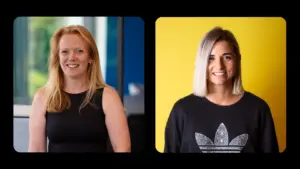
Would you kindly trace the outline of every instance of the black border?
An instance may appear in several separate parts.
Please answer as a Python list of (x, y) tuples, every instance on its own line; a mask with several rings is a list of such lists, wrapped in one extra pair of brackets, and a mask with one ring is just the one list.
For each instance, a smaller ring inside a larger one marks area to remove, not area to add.
[[(155, 21), (160, 16), (153, 16), (149, 17), (144, 15), (140, 16), (144, 21), (145, 27), (145, 114), (147, 118), (147, 123), (149, 134), (147, 138), (148, 142), (145, 154), (120, 154), (120, 156), (116, 154), (96, 154), (95, 156), (96, 164), (100, 167), (102, 163), (106, 161), (107, 157), (111, 157), (118, 161), (128, 162), (132, 158), (136, 158), (136, 161), (140, 161), (143, 159), (147, 159), (151, 161), (156, 161), (160, 162), (162, 158), (169, 159), (171, 163), (180, 162), (183, 158), (185, 156), (195, 162), (200, 163), (208, 163), (208, 157), (222, 157), (217, 160), (226, 160), (232, 156), (216, 155), (210, 155), (178, 154), (162, 154), (157, 152), (155, 148)], [(6, 52), (10, 52), (5, 56), (1, 56), (4, 58), (12, 57), (11, 63), (13, 63), (12, 50), (13, 21), (18, 16), (16, 15), (2, 21), (5, 26), (7, 26), (3, 34), (9, 36), (4, 43), (8, 48), (9, 50), (4, 49)], [(35, 154), (21, 153), (16, 153), (13, 148), (13, 133), (8, 130), (7, 135), (3, 135), (8, 142), (3, 148), (14, 154), (14, 158), (20, 157), (18, 160)], [(297, 135), (297, 130), (294, 132), (286, 132), (287, 136), (286, 143), (286, 151), (276, 156), (280, 158), (277, 160), (284, 162), (282, 158), (286, 156), (287, 153), (290, 153), (294, 150), (290, 147), (293, 139), (289, 138), (293, 134)], [(268, 158), (274, 157), (273, 155), (242, 155), (233, 155), (233, 161), (237, 162), (243, 158), (240, 157), (244, 156), (251, 160), (261, 158), (262, 162)], [(298, 118), (292, 116), (298, 113), (297, 109), (293, 112), (287, 113), (287, 130), (297, 128), (297, 125), (292, 125), (292, 119), (295, 120)], [(65, 154), (54, 155), (46, 153), (43, 155), (49, 156), (49, 155), (60, 158), (64, 160), (69, 157), (71, 161), (76, 161), (75, 154), (69, 154), (69, 156)], [(287, 57), (287, 65), (290, 64), (287, 68), (291, 69), (286, 71), (292, 74), (291, 67), (292, 69), (291, 50), (297, 48), (287, 48), (287, 54), (290, 58)], [(8, 115), (7, 122), (8, 127), (13, 127), (13, 121), (9, 112), (10, 110), (3, 110), (3, 114)], [(10, 82), (13, 82), (13, 76), (8, 74), (4, 62), (4, 66), (2, 66), (3, 78), (7, 79), (12, 78)], [(293, 27), (291, 25), (291, 18), (284, 17), (287, 24), (287, 32), (290, 32)], [(93, 159), (88, 154), (84, 154), (77, 159), (80, 160), (84, 160)], [(3, 87), (4, 90), (11, 88), (13, 92), (13, 85), (2, 81), (2, 85), (7, 85), (7, 87)], [(293, 35), (291, 33), (287, 34), (287, 41), (291, 44), (291, 39)], [(38, 161), (38, 157), (44, 156), (41, 154), (33, 157), (35, 163)], [(289, 107), (290, 111), (293, 104), (287, 102), (287, 107)], [(294, 83), (290, 83), (287, 85), (291, 90)], [(286, 97), (291, 97), (292, 92), (288, 94), (288, 88)], [(4, 102), (4, 107), (13, 104)], [(8, 91), (7, 91), (7, 96), (14, 97)], [(4, 97), (3, 100), (7, 102), (9, 97)], [(293, 77), (297, 79), (298, 75), (296, 73)], [(266, 163), (272, 163), (275, 161), (269, 161)], [(296, 54), (293, 58), (297, 58)], [(159, 163), (154, 165), (159, 166)], [(296, 64), (294, 68), (298, 67)], [(285, 77), (292, 77), (291, 75)], [(292, 93), (296, 95), (296, 92)], [(297, 101), (297, 98), (293, 99)], [(47, 166), (50, 163), (46, 163)], [(125, 163), (119, 163), (122, 165)], [(147, 164), (143, 164), (144, 167)], [(6, 78), (4, 76), (9, 76)], [(12, 102), (13, 98), (11, 98)], [(293, 123), (297, 124), (297, 122)]]

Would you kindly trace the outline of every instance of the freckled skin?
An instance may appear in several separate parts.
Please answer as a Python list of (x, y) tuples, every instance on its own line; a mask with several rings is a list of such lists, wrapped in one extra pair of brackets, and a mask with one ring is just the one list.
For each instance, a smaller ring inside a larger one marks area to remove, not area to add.
[[(88, 54), (88, 49), (84, 41), (79, 35), (73, 34), (65, 34), (67, 35), (63, 35), (59, 43), (59, 55), (60, 65), (66, 77), (73, 78), (81, 77), (86, 75), (88, 65), (91, 60), (89, 55)], [(75, 68), (71, 68), (67, 66), (69, 64), (79, 64), (79, 67)]]

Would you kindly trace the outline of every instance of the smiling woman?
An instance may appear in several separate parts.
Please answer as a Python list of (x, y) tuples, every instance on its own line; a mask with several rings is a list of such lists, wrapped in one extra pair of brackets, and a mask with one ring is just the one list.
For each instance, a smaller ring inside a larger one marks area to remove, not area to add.
[(74, 34), (69, 34), (62, 36), (60, 42), (59, 46), (60, 46), (59, 52), (60, 54), (60, 65), (62, 69), (65, 73), (65, 78), (72, 77), (77, 77), (84, 76), (86, 71), (92, 62), (92, 59), (88, 57), (88, 54), (89, 50), (87, 46), (88, 45), (84, 43), (84, 39), (81, 38), (81, 36)]
[(51, 39), (51, 47), (49, 61), (49, 78), (45, 86), (41, 88), (36, 92), (32, 103), (32, 107), (29, 124), (29, 152), (46, 152), (46, 136), (49, 140), (48, 152), (106, 152), (108, 138), (112, 144), (114, 152), (130, 152), (130, 142), (129, 131), (125, 112), (120, 98), (115, 90), (104, 82), (101, 71), (98, 49), (92, 36), (86, 28), (78, 25), (79, 26), (68, 26), (60, 28), (56, 31)]
[(165, 145), (164, 152), (189, 153), (277, 153), (279, 150), (275, 128), (271, 112), (268, 104), (261, 98), (248, 91), (243, 90), (241, 75), (241, 56), (238, 42), (232, 32), (220, 27), (215, 27), (206, 33), (202, 39), (199, 45), (195, 63), (193, 93), (181, 98), (174, 104), (166, 124), (165, 133)]

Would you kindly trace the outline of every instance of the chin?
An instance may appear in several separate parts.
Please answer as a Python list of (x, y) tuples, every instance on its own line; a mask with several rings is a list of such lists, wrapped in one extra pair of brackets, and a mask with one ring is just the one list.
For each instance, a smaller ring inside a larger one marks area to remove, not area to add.
[(72, 79), (82, 77), (83, 74), (81, 74), (75, 73), (77, 74), (73, 73), (65, 73), (65, 76), (69, 78), (74, 78)]
[(223, 80), (216, 80), (214, 81), (210, 81), (211, 84), (216, 85), (224, 85), (229, 81)]

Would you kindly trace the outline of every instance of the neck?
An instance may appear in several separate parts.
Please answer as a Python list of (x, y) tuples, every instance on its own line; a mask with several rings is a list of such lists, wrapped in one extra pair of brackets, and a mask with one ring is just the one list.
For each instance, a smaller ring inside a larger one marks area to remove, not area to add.
[(219, 85), (211, 84), (208, 83), (208, 93), (206, 97), (209, 100), (217, 104), (222, 105), (226, 105), (231, 104), (231, 102), (234, 96), (232, 93), (232, 84), (223, 85)]
[(74, 94), (83, 92), (87, 90), (88, 88), (88, 79), (86, 77), (78, 78), (74, 79), (76, 78), (71, 78), (65, 77), (64, 80), (64, 91), (65, 91), (69, 93), (74, 93)]

